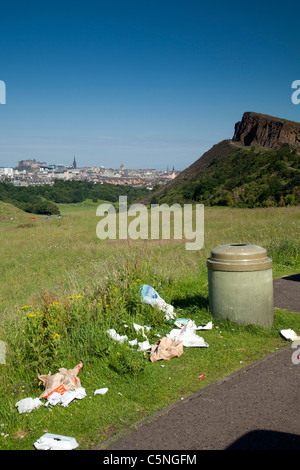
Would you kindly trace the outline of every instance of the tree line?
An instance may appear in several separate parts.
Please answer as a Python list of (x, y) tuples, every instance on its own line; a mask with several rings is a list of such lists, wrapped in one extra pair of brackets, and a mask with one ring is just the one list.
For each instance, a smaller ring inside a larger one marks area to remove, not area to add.
[(300, 156), (295, 150), (291, 150), (288, 144), (284, 144), (278, 150), (264, 150), (254, 147), (242, 148), (236, 151), (222, 159), (215, 159), (201, 174), (195, 175), (177, 187), (168, 192), (166, 187), (164, 194), (155, 203), (177, 203), (197, 202), (212, 206), (252, 207), (261, 207), (295, 205), (300, 204)]

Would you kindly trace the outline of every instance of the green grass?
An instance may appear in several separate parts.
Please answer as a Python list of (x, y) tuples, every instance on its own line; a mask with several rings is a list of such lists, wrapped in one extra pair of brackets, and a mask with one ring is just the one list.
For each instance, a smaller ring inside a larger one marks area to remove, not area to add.
[[(33, 443), (46, 431), (75, 437), (81, 449), (91, 448), (123, 429), (244, 366), (288, 344), (280, 336), (279, 329), (290, 328), (300, 333), (300, 314), (275, 310), (274, 327), (266, 329), (251, 325), (243, 326), (213, 318), (209, 312), (207, 299), (208, 291), (206, 260), (212, 248), (225, 243), (253, 243), (267, 248), (274, 260), (273, 277), (300, 272), (299, 252), (300, 207), (256, 209), (205, 208), (205, 246), (198, 252), (185, 251), (184, 241), (101, 241), (96, 236), (97, 217), (90, 203), (87, 207), (69, 207), (62, 218), (28, 220), (25, 225), (15, 220), (6, 220), (0, 225), (1, 239), (0, 254), (1, 258), (0, 297), (1, 312), (0, 339), (7, 341), (7, 364), (0, 367), (0, 449), (33, 449)], [(114, 327), (119, 334), (133, 334), (133, 330), (124, 329), (124, 321), (130, 326), (134, 323), (152, 326), (149, 335), (150, 342), (155, 342), (155, 333), (166, 334), (172, 327), (161, 314), (139, 301), (138, 291), (143, 282), (152, 285), (166, 301), (174, 306), (178, 316), (194, 319), (197, 325), (213, 320), (213, 330), (200, 332), (210, 346), (206, 348), (185, 348), (182, 356), (168, 361), (151, 363), (148, 357), (127, 347), (116, 344), (107, 337), (106, 330)], [(39, 408), (26, 415), (18, 413), (14, 403), (23, 398), (39, 396), (43, 390), (38, 384), (37, 373), (57, 372), (59, 367), (73, 368), (81, 359), (85, 362), (79, 378), (87, 393), (86, 398), (72, 402), (68, 407)], [(93, 396), (94, 390), (108, 386), (108, 394)], [(200, 374), (206, 374), (204, 380), (197, 379)]]

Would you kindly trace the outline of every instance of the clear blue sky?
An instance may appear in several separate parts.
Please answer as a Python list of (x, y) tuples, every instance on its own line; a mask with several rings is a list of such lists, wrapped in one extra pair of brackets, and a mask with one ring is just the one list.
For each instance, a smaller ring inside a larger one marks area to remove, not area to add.
[(75, 154), (78, 166), (105, 166), (117, 168), (123, 163), (127, 168), (166, 168), (185, 169), (213, 145), (226, 138), (232, 138), (235, 124), (245, 111), (255, 111), (300, 122), (300, 106), (291, 102), (291, 83), (300, 78), (300, 51), (299, 47), (300, 7), (298, 2), (253, 1), (249, 2), (234, 1), (156, 0), (14, 1), (0, 2), (0, 79), (6, 83), (6, 104), (0, 105), (0, 166), (15, 166), (18, 160), (32, 158), (49, 163), (71, 164)]

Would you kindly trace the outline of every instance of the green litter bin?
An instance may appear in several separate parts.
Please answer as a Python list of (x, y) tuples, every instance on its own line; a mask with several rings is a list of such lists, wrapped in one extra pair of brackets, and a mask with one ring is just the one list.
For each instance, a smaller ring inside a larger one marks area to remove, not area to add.
[(226, 319), (243, 324), (256, 324), (265, 327), (269, 327), (273, 325), (274, 312), (273, 295), (272, 260), (268, 257), (265, 249), (259, 246), (249, 244), (237, 243), (219, 246), (211, 250), (211, 256), (207, 260), (208, 276), (209, 298), (209, 307), (213, 315), (219, 318)]

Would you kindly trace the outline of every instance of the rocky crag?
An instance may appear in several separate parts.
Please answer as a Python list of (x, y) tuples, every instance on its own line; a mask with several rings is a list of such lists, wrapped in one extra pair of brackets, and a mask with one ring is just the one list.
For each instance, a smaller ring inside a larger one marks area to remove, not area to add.
[(224, 140), (216, 144), (170, 182), (160, 187), (139, 202), (146, 204), (181, 203), (199, 202), (209, 205), (230, 205), (240, 207), (265, 207), (271, 205), (300, 204), (300, 123), (289, 121), (279, 118), (247, 111), (243, 116), (241, 121), (236, 123), (233, 139)]
[(271, 116), (252, 112), (245, 112), (243, 115), (242, 120), (236, 123), (234, 135), (232, 140), (246, 146), (254, 145), (272, 149), (279, 147), (283, 144), (289, 144), (291, 148), (300, 148), (300, 123), (286, 120)]

